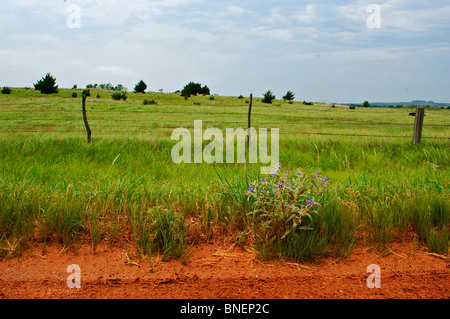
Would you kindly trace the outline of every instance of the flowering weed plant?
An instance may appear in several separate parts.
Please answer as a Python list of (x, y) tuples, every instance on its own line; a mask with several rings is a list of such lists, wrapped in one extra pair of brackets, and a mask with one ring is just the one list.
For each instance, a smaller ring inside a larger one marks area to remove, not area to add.
[(281, 164), (278, 164), (277, 169), (268, 176), (253, 182), (249, 185), (248, 190), (244, 195), (249, 200), (253, 202), (252, 208), (249, 214), (253, 219), (255, 227), (255, 236), (257, 241), (260, 240), (269, 244), (276, 240), (287, 240), (292, 235), (301, 231), (313, 230), (313, 218), (312, 214), (318, 214), (318, 208), (322, 199), (322, 195), (328, 184), (328, 177), (322, 177), (318, 171), (310, 175), (306, 175), (300, 168), (293, 172), (289, 170), (281, 168)]

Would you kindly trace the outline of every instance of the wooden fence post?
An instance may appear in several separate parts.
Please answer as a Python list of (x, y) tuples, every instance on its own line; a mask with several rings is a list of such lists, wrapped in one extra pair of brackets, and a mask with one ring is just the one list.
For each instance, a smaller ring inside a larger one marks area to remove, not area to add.
[(87, 139), (88, 145), (91, 141), (91, 130), (88, 123), (87, 119), (86, 110), (86, 104), (87, 94), (85, 93), (83, 93), (82, 102), (82, 108), (83, 118), (87, 133)]
[(248, 128), (247, 139), (248, 145), (250, 148), (250, 136), (251, 120), (252, 103), (252, 99), (253, 97), (251, 93), (250, 96), (249, 108), (248, 115)]
[(414, 145), (418, 145), (421, 141), (422, 134), (423, 124), (425, 109), (423, 106), (419, 106), (416, 110), (415, 121), (413, 139), (413, 143)]

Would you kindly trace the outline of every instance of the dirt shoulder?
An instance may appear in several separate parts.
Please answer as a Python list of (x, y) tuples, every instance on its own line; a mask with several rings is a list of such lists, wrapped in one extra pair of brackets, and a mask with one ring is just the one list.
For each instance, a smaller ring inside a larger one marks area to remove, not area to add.
[[(350, 256), (342, 259), (330, 258), (317, 263), (292, 263), (281, 261), (262, 263), (255, 258), (255, 252), (249, 248), (204, 243), (192, 248), (189, 259), (162, 261), (158, 258), (153, 258), (150, 263), (146, 260), (134, 258), (123, 248), (100, 247), (95, 254), (91, 252), (89, 246), (83, 246), (75, 253), (63, 253), (55, 247), (48, 247), (43, 255), (35, 253), (28, 253), (21, 257), (0, 261), (0, 299), (88, 299), (233, 299), (313, 299), (446, 299), (450, 298), (450, 264), (447, 260), (429, 254), (422, 248), (414, 248), (408, 244), (394, 244), (390, 254), (383, 256), (366, 248), (355, 248)], [(368, 289), (367, 280), (371, 273), (367, 273), (367, 267), (372, 264), (379, 265), (381, 272), (381, 288)], [(67, 267), (73, 263), (80, 267), (81, 288), (68, 289), (67, 278), (72, 274), (67, 271)]]

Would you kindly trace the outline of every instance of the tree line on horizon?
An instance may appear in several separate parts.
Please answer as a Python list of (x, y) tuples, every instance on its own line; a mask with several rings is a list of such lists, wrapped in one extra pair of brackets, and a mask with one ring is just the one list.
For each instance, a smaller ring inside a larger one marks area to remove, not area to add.
[[(127, 95), (126, 97), (127, 88), (120, 84), (115, 86), (110, 83), (99, 84), (98, 83), (85, 85), (87, 90), (83, 90), (83, 94), (90, 94), (89, 89), (102, 89), (114, 91), (119, 91), (112, 94), (112, 98), (118, 100), (122, 99), (126, 101)], [(58, 86), (56, 83), (56, 78), (49, 73), (33, 84), (35, 90), (39, 90), (43, 94), (54, 94), (58, 93)], [(200, 83), (197, 83), (190, 81), (182, 90), (178, 90), (173, 93), (179, 93), (187, 100), (189, 97), (197, 95), (210, 95), (211, 93), (209, 87)], [(148, 87), (146, 83), (141, 79), (134, 87), (134, 93), (145, 94)], [(276, 98), (272, 91), (269, 90), (263, 94), (262, 103), (271, 104)], [(365, 101), (361, 104), (350, 104), (350, 109), (355, 109), (355, 107), (375, 107), (378, 105), (371, 105), (369, 101)], [(282, 98), (284, 100), (293, 103), (295, 95), (292, 91), (288, 91)], [(5, 86), (1, 91), (2, 94), (11, 94), (11, 89)], [(387, 108), (399, 108), (404, 107), (403, 105), (388, 105)], [(308, 105), (313, 105), (312, 102), (303, 101), (303, 104)], [(72, 89), (77, 89), (77, 85), (73, 85)], [(77, 97), (76, 92), (71, 96)], [(431, 105), (423, 105), (429, 108)], [(446, 107), (442, 106), (439, 108), (443, 109)], [(450, 109), (450, 105), (445, 108)]]
[[(56, 78), (49, 73), (33, 84), (35, 90), (40, 90), (42, 94), (54, 94), (58, 93), (58, 85), (56, 85)], [(209, 87), (200, 83), (191, 82), (184, 86), (184, 87), (181, 91), (179, 90), (173, 93), (178, 93), (187, 99), (193, 95), (210, 95), (211, 93)], [(127, 88), (120, 84), (116, 86), (110, 83), (96, 84), (86, 84), (86, 90), (82, 92), (88, 94), (88, 89), (102, 89), (123, 92), (127, 92)], [(145, 94), (148, 87), (146, 83), (141, 79), (134, 87), (134, 92), (137, 93)], [(269, 89), (263, 96), (262, 102), (270, 105), (276, 97)], [(283, 100), (290, 101), (294, 101), (295, 95), (292, 91), (288, 91), (283, 97)], [(114, 99), (126, 99), (123, 93), (119, 96), (119, 93), (114, 93), (112, 97)], [(2, 91), (3, 94), (10, 94), (11, 92), (9, 88), (5, 87)], [(71, 89), (76, 89), (79, 87), (75, 84)]]

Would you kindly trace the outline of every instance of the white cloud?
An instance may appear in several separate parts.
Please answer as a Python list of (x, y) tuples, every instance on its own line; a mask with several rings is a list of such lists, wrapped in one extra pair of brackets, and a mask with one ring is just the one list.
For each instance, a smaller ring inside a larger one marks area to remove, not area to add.
[(233, 6), (229, 8), (228, 11), (231, 15), (239, 15), (244, 13), (245, 11), (244, 9), (238, 6)]
[(301, 11), (294, 14), (293, 17), (301, 23), (313, 23), (317, 18), (316, 14), (315, 13), (315, 6), (310, 4), (309, 4)]
[(89, 21), (89, 25), (93, 26), (98, 25), (115, 25), (122, 24), (128, 19), (144, 20), (171, 14), (173, 10), (200, 2), (202, 0), (135, 0), (131, 1), (115, 0), (79, 0), (75, 2), (55, 1), (27, 0), (15, 0), (12, 5), (20, 10), (32, 10), (36, 15), (51, 17), (49, 16), (67, 17), (68, 14), (66, 10), (69, 5), (79, 5), (81, 9), (82, 19)]
[(250, 33), (256, 36), (265, 38), (269, 38), (273, 40), (292, 41), (294, 38), (294, 34), (292, 30), (290, 29), (275, 28), (263, 27), (258, 27), (251, 30), (250, 29)]
[(106, 66), (102, 65), (94, 68), (93, 71), (102, 75), (122, 75), (126, 76), (130, 75), (134, 75), (134, 72), (130, 69), (125, 67), (117, 66)]

